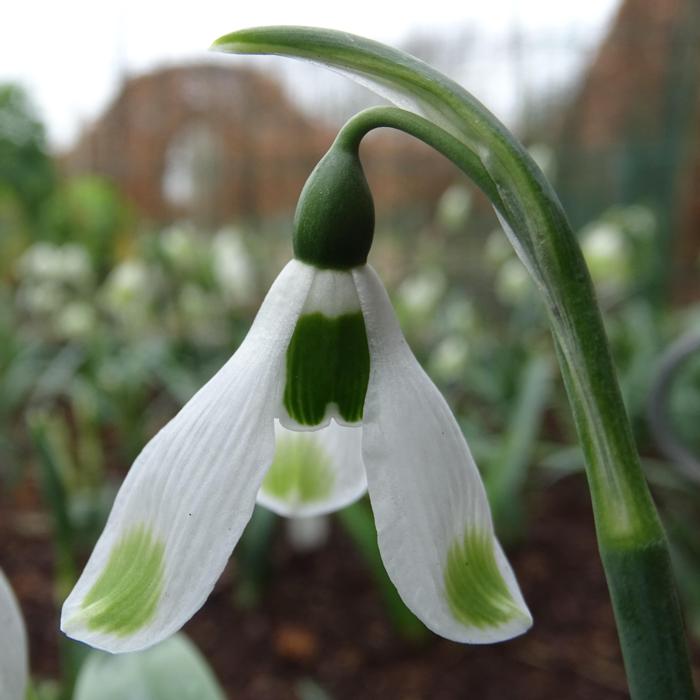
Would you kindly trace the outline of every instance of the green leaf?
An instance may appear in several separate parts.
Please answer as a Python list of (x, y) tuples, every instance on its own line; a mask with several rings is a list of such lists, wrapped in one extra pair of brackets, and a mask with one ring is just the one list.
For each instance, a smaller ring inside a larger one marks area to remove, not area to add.
[(115, 655), (95, 650), (91, 653), (80, 672), (76, 686), (74, 700), (166, 700), (225, 700), (225, 696), (208, 664), (193, 644), (184, 635), (180, 634), (144, 651)]
[(396, 630), (407, 640), (420, 641), (426, 638), (427, 630), (423, 625), (404, 604), (388, 575), (382, 561), (377, 541), (377, 534), (372, 513), (367, 503), (363, 501), (359, 501), (337, 512), (340, 523), (353, 542), (370, 569), (377, 585), (383, 597), (387, 612)]
[(499, 536), (502, 541), (512, 541), (522, 536), (524, 529), (523, 496), (522, 492), (526, 482), (538, 434), (551, 392), (551, 370), (549, 357), (534, 354), (523, 368), (519, 391), (506, 432), (500, 439), (501, 451), (485, 475), (485, 482)]

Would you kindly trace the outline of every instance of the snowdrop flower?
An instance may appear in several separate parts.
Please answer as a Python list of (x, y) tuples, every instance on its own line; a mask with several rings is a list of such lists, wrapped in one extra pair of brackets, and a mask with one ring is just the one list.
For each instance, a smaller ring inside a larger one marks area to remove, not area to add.
[(456, 184), (449, 187), (441, 196), (438, 202), (436, 214), (438, 222), (450, 231), (454, 232), (464, 227), (467, 223), (472, 210), (472, 197), (471, 193), (467, 188), (460, 184)]
[(460, 642), (495, 642), (521, 633), (532, 624), (511, 568), (496, 540), (483, 484), (463, 436), (444, 399), (416, 361), (403, 336), (384, 287), (366, 260), (373, 236), (374, 206), (356, 153), (337, 141), (306, 183), (295, 217), (294, 258), (281, 272), (268, 293), (248, 335), (229, 361), (144, 448), (124, 481), (105, 528), (77, 584), (63, 606), (62, 629), (70, 636), (115, 653), (136, 650), (156, 643), (179, 629), (205, 602), (252, 513), (256, 499), (281, 514), (310, 516), (332, 511), (358, 498), (368, 488), (377, 526), (379, 545), (387, 571), (409, 608), (434, 632)]
[(439, 268), (421, 271), (403, 281), (398, 289), (398, 298), (400, 306), (409, 314), (421, 317), (427, 316), (433, 313), (438, 303), (444, 294), (447, 286), (447, 281), (443, 272)]
[(622, 286), (629, 276), (630, 270), (630, 264), (628, 247), (624, 231), (617, 225), (604, 221), (598, 221), (590, 225), (582, 232), (580, 240), (582, 250), (593, 279), (596, 284), (600, 286), (606, 285), (616, 287)]
[(192, 271), (198, 265), (198, 259), (201, 254), (199, 241), (196, 234), (191, 227), (185, 224), (179, 224), (161, 231), (159, 238), (161, 249), (166, 259), (178, 272), (185, 273)]
[(77, 244), (56, 245), (42, 242), (33, 245), (26, 251), (20, 260), (18, 268), (21, 275), (30, 278), (34, 281), (50, 281), (58, 283), (62, 282), (81, 287), (89, 286), (92, 280), (92, 269), (89, 255), (85, 248)]
[(20, 610), (8, 581), (0, 569), (0, 699), (5, 700), (24, 700), (28, 681), (28, 658), (26, 634)]
[(211, 248), (213, 259), (213, 272), (218, 285), (221, 290), (226, 301), (232, 304), (246, 305), (253, 302), (255, 291), (255, 272), (253, 262), (239, 232), (232, 228), (226, 228), (217, 233), (212, 241)]

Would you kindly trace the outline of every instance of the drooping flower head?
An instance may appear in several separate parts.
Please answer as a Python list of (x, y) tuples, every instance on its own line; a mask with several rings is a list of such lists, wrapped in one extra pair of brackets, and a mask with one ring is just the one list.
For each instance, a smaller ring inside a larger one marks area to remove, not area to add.
[(463, 436), (444, 399), (416, 361), (403, 336), (383, 285), (366, 261), (373, 238), (374, 208), (356, 150), (337, 140), (304, 187), (295, 219), (294, 258), (281, 272), (266, 297), (248, 335), (231, 359), (144, 448), (124, 481), (105, 528), (82, 575), (63, 607), (62, 629), (71, 636), (114, 653), (148, 647), (179, 629), (205, 602), (252, 513), (256, 500), (284, 516), (312, 515), (333, 511), (359, 498), (368, 489), (376, 523), (380, 550), (386, 569), (408, 607), (433, 631), (455, 641), (478, 643), (498, 641), (520, 634), (530, 626), (531, 618), (510, 567), (496, 539), (482, 482)]

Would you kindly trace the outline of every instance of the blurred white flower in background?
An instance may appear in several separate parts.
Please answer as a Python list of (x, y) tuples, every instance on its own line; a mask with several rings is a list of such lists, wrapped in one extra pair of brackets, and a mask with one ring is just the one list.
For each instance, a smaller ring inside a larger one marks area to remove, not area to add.
[(76, 287), (82, 287), (88, 285), (92, 280), (92, 266), (88, 252), (81, 246), (77, 244), (56, 245), (49, 243), (42, 242), (31, 245), (19, 260), (18, 270), (22, 278), (29, 278), (35, 282), (40, 280), (66, 283)]
[(473, 335), (478, 330), (479, 322), (478, 316), (473, 302), (467, 297), (458, 296), (449, 300), (445, 306), (444, 317), (444, 321), (446, 330), (453, 333), (461, 333)]
[(148, 319), (150, 306), (154, 296), (155, 290), (154, 272), (142, 260), (132, 259), (119, 263), (111, 272), (103, 285), (100, 293), (102, 301), (107, 309), (116, 317), (128, 323), (138, 323)]
[(497, 268), (508, 260), (513, 258), (514, 254), (513, 250), (505, 234), (501, 228), (496, 228), (487, 236), (484, 252), (485, 261), (495, 268)]
[(429, 367), (431, 374), (443, 381), (449, 382), (462, 379), (469, 359), (470, 345), (462, 335), (450, 335), (442, 340), (431, 354), (429, 358)]
[(97, 323), (97, 315), (94, 306), (84, 301), (72, 301), (65, 304), (60, 310), (55, 318), (54, 325), (56, 331), (59, 336), (70, 339), (80, 339), (88, 336), (95, 327)]
[(408, 277), (402, 282), (397, 291), (396, 303), (400, 310), (411, 315), (420, 316), (426, 316), (432, 312), (446, 291), (447, 281), (444, 272), (438, 268), (422, 270)]
[(496, 293), (500, 300), (505, 304), (514, 305), (521, 303), (527, 296), (532, 289), (532, 282), (523, 264), (516, 258), (512, 257), (504, 262), (501, 266), (496, 279)]
[(195, 269), (201, 258), (201, 244), (195, 231), (187, 224), (178, 224), (161, 231), (159, 238), (160, 248), (165, 258), (177, 271), (185, 273)]
[(47, 316), (54, 313), (60, 309), (64, 302), (64, 294), (61, 288), (50, 282), (38, 282), (34, 283), (22, 283), (18, 288), (16, 292), (15, 299), (18, 308), (31, 316)]
[(542, 171), (548, 180), (553, 181), (556, 176), (557, 165), (555, 152), (549, 144), (541, 143), (534, 143), (527, 148), (530, 155)]
[(436, 213), (438, 222), (450, 232), (455, 232), (464, 228), (468, 221), (472, 208), (472, 195), (469, 189), (465, 186), (461, 184), (454, 184), (447, 189), (442, 195), (439, 200)]
[(598, 221), (590, 225), (583, 230), (580, 236), (581, 247), (595, 285), (605, 291), (615, 291), (629, 280), (630, 272), (630, 264), (628, 244), (625, 234), (619, 225), (605, 221)]
[(221, 310), (221, 302), (217, 294), (208, 292), (198, 285), (193, 283), (186, 283), (179, 292), (177, 299), (177, 310), (181, 330), (192, 340), (203, 346), (225, 344), (230, 338), (223, 320)]
[(328, 539), (330, 532), (330, 520), (327, 514), (307, 517), (294, 517), (290, 518), (285, 521), (287, 538), (294, 549), (300, 552), (306, 552), (316, 550), (325, 544)]
[(241, 234), (233, 228), (225, 228), (218, 232), (212, 240), (211, 251), (214, 276), (226, 302), (230, 304), (247, 305), (254, 302), (256, 295), (256, 285), (254, 265), (243, 241)]
[(51, 243), (40, 242), (29, 247), (17, 262), (16, 270), (18, 283), (15, 295), (15, 302), (18, 308), (30, 317), (41, 317), (50, 321), (50, 326), (55, 330), (58, 318), (65, 306), (75, 299), (90, 293), (94, 285), (94, 275), (89, 254), (82, 246), (75, 244), (55, 245)]
[(26, 633), (19, 606), (10, 586), (0, 568), (0, 699), (5, 700), (25, 700), (28, 680), (28, 654)]

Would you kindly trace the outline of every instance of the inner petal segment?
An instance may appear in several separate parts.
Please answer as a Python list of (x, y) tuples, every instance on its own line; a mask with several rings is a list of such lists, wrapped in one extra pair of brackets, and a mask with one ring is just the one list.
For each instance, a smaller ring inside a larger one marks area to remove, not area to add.
[(292, 423), (289, 427), (313, 427), (326, 424), (332, 415), (347, 424), (358, 423), (362, 418), (366, 391), (369, 378), (370, 363), (366, 329), (352, 277), (348, 272), (320, 271), (316, 276), (303, 311), (297, 323), (286, 354), (286, 378), (283, 399), (283, 406)]
[(339, 425), (334, 419), (328, 425), (317, 430), (298, 431), (285, 429), (278, 421), (275, 425), (275, 456), (258, 493), (258, 503), (280, 515), (291, 517), (304, 517), (333, 512), (360, 498), (366, 492), (366, 478), (361, 454), (362, 428)]

